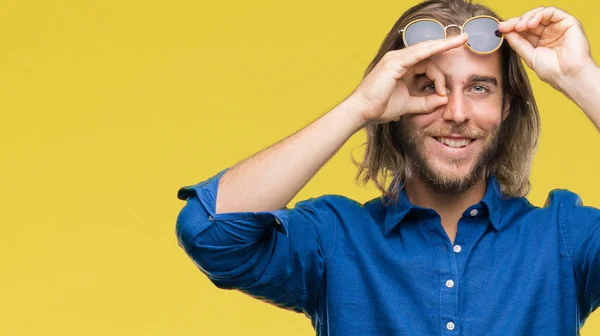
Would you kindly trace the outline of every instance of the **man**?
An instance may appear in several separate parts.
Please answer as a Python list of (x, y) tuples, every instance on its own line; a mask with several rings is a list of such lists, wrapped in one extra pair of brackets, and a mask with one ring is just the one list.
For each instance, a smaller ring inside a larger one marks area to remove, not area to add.
[[(520, 57), (542, 79), (574, 101), (600, 130), (600, 107), (593, 98), (600, 96), (600, 69), (590, 57), (589, 45), (578, 20), (556, 8), (538, 8), (499, 24), (490, 22), (499, 17), (487, 8), (457, 0), (434, 0), (424, 2), (406, 11), (390, 32), (360, 85), (342, 103), (303, 130), (203, 182), (179, 189), (178, 198), (188, 201), (176, 220), (180, 245), (218, 288), (238, 289), (256, 298), (308, 315), (318, 335), (576, 335), (590, 313), (600, 304), (600, 210), (582, 206), (577, 195), (565, 190), (552, 191), (544, 208), (533, 207), (525, 198), (529, 185), (528, 175), (539, 132), (539, 115)], [(284, 207), (351, 135), (366, 126), (368, 132), (367, 151), (359, 172), (382, 188), (383, 196), (361, 204), (340, 195), (327, 195), (300, 202), (290, 209)], [(388, 190), (377, 177), (395, 177)]]

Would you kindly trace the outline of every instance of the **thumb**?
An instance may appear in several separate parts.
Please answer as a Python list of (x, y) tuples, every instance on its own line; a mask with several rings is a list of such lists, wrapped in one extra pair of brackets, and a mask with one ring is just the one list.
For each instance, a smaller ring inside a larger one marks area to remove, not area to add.
[(512, 48), (526, 63), (533, 70), (533, 60), (534, 48), (529, 41), (528, 41), (522, 36), (518, 33), (513, 31), (508, 33), (504, 34), (505, 39), (506, 39)]
[(408, 113), (427, 113), (431, 112), (436, 108), (442, 105), (447, 104), (448, 100), (447, 94), (442, 96), (436, 94), (432, 94), (427, 96), (421, 97), (417, 97), (411, 96), (409, 101), (408, 108)]

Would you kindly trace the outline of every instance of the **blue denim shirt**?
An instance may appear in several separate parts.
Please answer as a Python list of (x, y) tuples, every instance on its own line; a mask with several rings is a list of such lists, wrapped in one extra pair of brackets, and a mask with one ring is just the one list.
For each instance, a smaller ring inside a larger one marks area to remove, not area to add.
[(524, 198), (503, 198), (495, 177), (490, 177), (484, 199), (466, 209), (459, 221), (454, 246), (442, 227), (439, 215), (433, 210), (412, 205), (403, 189), (397, 203), (384, 206), (379, 197), (362, 204), (343, 196), (327, 195), (298, 202), (295, 207), (266, 212), (245, 212), (214, 214), (219, 180), (227, 168), (206, 181), (179, 189), (178, 198), (187, 201), (177, 218), (176, 232), (180, 244), (202, 272), (220, 289), (237, 289), (266, 302), (302, 313), (309, 317), (318, 335), (576, 335), (588, 316), (600, 303), (600, 210), (582, 205), (578, 196), (566, 190), (552, 190), (544, 208), (534, 207)]

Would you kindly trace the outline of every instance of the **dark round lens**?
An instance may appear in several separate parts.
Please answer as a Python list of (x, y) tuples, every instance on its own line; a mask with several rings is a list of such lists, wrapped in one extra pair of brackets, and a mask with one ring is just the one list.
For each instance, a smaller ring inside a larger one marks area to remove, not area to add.
[(404, 38), (406, 42), (407, 47), (415, 44), (421, 42), (429, 40), (442, 39), (445, 37), (445, 32), (443, 27), (438, 23), (434, 21), (428, 20), (423, 20), (412, 23), (404, 30)]
[(498, 29), (498, 23), (496, 20), (489, 18), (476, 18), (464, 24), (463, 31), (467, 33), (469, 37), (467, 44), (475, 51), (483, 53), (490, 52), (496, 49), (500, 44), (502, 40), (502, 35)]

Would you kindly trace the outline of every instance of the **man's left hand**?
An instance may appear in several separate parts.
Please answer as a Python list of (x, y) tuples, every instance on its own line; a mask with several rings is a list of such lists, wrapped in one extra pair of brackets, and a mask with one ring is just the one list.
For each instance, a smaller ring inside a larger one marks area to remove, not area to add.
[(557, 8), (551, 7), (542, 7), (531, 10), (520, 17), (512, 18), (499, 24), (499, 31), (504, 33), (505, 38), (511, 46), (527, 64), (543, 81), (564, 92), (561, 83), (578, 77), (589, 68), (596, 66), (590, 54), (590, 47), (581, 24), (576, 18)]

